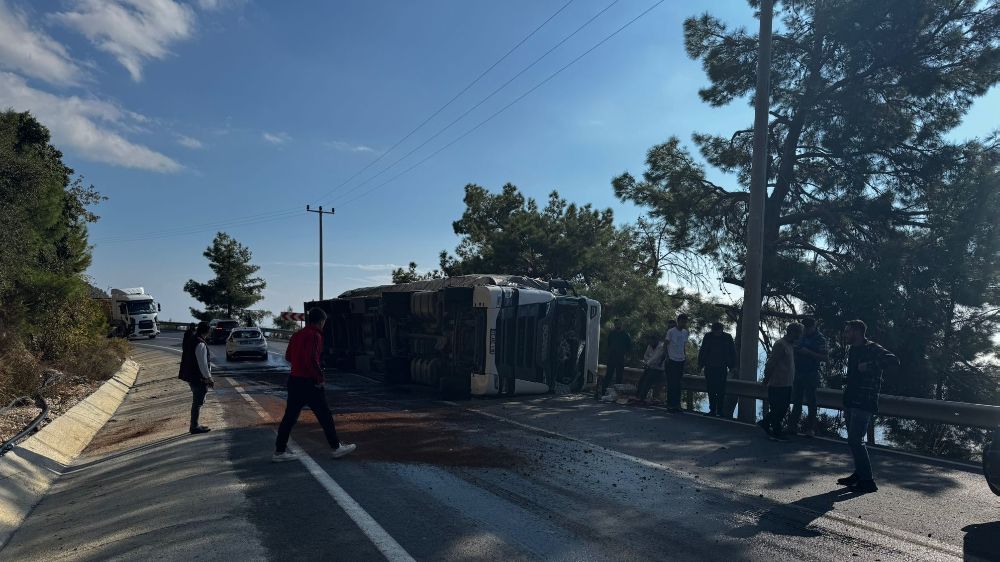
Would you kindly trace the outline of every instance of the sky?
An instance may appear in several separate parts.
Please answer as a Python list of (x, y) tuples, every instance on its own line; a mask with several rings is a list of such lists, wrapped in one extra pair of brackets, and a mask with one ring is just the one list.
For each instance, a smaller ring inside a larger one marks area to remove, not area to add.
[[(415, 260), (424, 270), (435, 267), (440, 250), (452, 250), (458, 242), (451, 225), (463, 213), (463, 187), (471, 182), (496, 190), (509, 181), (529, 196), (544, 200), (554, 188), (570, 201), (614, 209), (619, 222), (633, 221), (640, 211), (613, 198), (611, 179), (625, 171), (642, 174), (646, 150), (674, 135), (688, 142), (692, 132), (725, 133), (752, 123), (752, 108), (743, 103), (716, 109), (700, 102), (696, 92), (708, 82), (698, 63), (685, 56), (682, 38), (683, 20), (707, 11), (734, 26), (757, 27), (753, 12), (744, 0), (698, 3), (646, 0), (375, 1), (371, 0), (268, 2), (261, 0), (0, 0), (0, 107), (31, 111), (48, 126), (68, 165), (109, 199), (94, 209), (101, 219), (89, 229), (95, 259), (88, 273), (99, 288), (143, 286), (162, 303), (164, 319), (188, 320), (190, 306), (201, 307), (181, 289), (187, 280), (207, 281), (212, 274), (202, 254), (220, 229), (249, 247), (267, 285), (260, 308), (277, 312), (318, 297), (318, 216), (304, 211), (307, 204), (337, 211), (324, 219), (326, 298), (351, 288), (389, 282), (391, 269)], [(955, 136), (985, 136), (996, 126), (1000, 96), (996, 88), (974, 106)]]

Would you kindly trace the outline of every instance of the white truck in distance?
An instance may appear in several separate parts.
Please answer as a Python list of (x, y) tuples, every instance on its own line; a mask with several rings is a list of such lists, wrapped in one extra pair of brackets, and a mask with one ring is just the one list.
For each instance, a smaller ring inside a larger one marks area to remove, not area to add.
[(142, 287), (136, 288), (111, 289), (109, 298), (100, 299), (105, 309), (111, 330), (110, 335), (115, 337), (136, 338), (145, 337), (151, 339), (155, 338), (159, 333), (157, 314), (161, 308), (159, 304), (155, 302), (152, 296), (146, 293)]

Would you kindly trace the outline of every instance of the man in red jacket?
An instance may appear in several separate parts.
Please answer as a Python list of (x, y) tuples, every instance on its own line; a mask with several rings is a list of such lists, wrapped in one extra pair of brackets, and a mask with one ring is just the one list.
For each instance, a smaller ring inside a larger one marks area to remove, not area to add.
[(356, 445), (341, 443), (337, 435), (332, 414), (326, 399), (323, 374), (320, 361), (320, 355), (323, 348), (323, 330), (326, 320), (326, 315), (320, 308), (312, 308), (307, 314), (307, 326), (293, 335), (287, 347), (285, 358), (291, 365), (291, 371), (288, 380), (288, 396), (284, 416), (279, 426), (274, 454), (272, 459), (275, 463), (296, 459), (295, 454), (286, 450), (291, 431), (297, 420), (302, 408), (308, 405), (313, 412), (323, 429), (329, 444), (333, 450), (332, 454), (333, 458), (340, 458), (356, 450)]

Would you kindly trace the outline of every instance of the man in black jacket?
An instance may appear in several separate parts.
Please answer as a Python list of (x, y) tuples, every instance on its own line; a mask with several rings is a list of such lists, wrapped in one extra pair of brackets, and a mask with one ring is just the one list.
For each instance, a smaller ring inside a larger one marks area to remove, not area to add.
[(620, 320), (616, 318), (613, 322), (613, 328), (609, 334), (608, 339), (608, 357), (606, 373), (603, 379), (601, 391), (601, 396), (606, 395), (609, 384), (621, 384), (623, 379), (626, 356), (632, 347), (632, 341), (630, 335), (622, 328)]
[(200, 409), (204, 403), (209, 387), (214, 387), (214, 381), (211, 374), (210, 356), (205, 338), (209, 332), (208, 322), (200, 322), (192, 333), (186, 332), (183, 339), (182, 348), (182, 354), (178, 378), (188, 383), (192, 392), (192, 404), (190, 414), (190, 433), (198, 434), (210, 431), (208, 427), (199, 424)]
[(699, 368), (704, 369), (709, 402), (709, 412), (705, 415), (723, 417), (724, 415), (725, 394), (726, 382), (730, 369), (736, 365), (736, 351), (733, 337), (724, 331), (723, 324), (716, 322), (711, 325), (711, 331), (704, 336), (699, 352), (698, 362)]
[(858, 493), (868, 493), (877, 491), (870, 460), (864, 440), (873, 417), (878, 411), (878, 401), (884, 372), (895, 372), (899, 367), (899, 360), (890, 352), (878, 344), (867, 339), (865, 322), (858, 320), (853, 320), (846, 323), (844, 329), (844, 340), (850, 347), (848, 354), (847, 380), (843, 395), (843, 406), (847, 421), (848, 443), (854, 458), (855, 472), (849, 476), (838, 480), (838, 484), (850, 486)]

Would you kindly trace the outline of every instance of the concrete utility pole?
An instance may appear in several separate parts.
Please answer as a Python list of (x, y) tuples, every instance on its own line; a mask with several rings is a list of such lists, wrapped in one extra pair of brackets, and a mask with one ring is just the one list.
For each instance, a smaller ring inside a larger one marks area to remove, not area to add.
[[(750, 197), (746, 239), (747, 248), (740, 344), (739, 378), (743, 380), (756, 380), (758, 367), (758, 336), (762, 295), (762, 264), (765, 204), (767, 193), (767, 174), (768, 152), (767, 140), (769, 101), (769, 75), (771, 59), (771, 44), (773, 9), (773, 0), (762, 0), (760, 11), (759, 52), (758, 61)], [(739, 420), (747, 422), (755, 422), (756, 400), (751, 398), (741, 398), (739, 402)]]
[(323, 277), (324, 269), (323, 242), (323, 216), (326, 214), (331, 215), (335, 214), (335, 209), (332, 208), (328, 211), (324, 211), (322, 206), (318, 206), (318, 210), (311, 209), (308, 204), (306, 207), (307, 212), (317, 213), (319, 218), (319, 300), (324, 300), (324, 281)]

